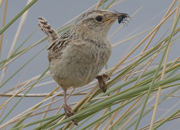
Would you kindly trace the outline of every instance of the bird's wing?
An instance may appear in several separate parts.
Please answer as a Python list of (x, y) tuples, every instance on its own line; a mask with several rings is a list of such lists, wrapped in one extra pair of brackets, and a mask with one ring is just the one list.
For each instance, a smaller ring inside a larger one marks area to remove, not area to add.
[(47, 50), (49, 50), (48, 57), (49, 62), (53, 59), (61, 59), (61, 55), (62, 55), (64, 49), (66, 48), (70, 41), (69, 37), (70, 35), (70, 30), (65, 33), (58, 39), (53, 43), (52, 44)]

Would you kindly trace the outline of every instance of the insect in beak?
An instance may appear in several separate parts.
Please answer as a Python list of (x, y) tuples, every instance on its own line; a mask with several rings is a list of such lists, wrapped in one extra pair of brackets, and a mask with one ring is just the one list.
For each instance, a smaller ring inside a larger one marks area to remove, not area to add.
[(123, 17), (120, 15), (118, 18), (118, 22), (119, 24), (123, 21)]
[(117, 13), (118, 16), (118, 21), (119, 25), (121, 22), (124, 23), (123, 20), (128, 21), (125, 19), (130, 17), (129, 16), (127, 13), (120, 13), (115, 10), (114, 9), (116, 15)]

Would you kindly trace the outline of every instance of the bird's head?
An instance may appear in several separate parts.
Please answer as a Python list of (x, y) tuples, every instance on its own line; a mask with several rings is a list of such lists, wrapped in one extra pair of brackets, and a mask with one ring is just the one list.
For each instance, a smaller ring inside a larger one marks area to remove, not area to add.
[(107, 36), (107, 34), (110, 28), (114, 22), (118, 19), (119, 24), (120, 23), (123, 22), (124, 19), (128, 17), (129, 17), (129, 15), (125, 13), (121, 13), (117, 12), (118, 11), (113, 12), (106, 10), (92, 10), (87, 12), (86, 12), (81, 15), (77, 20), (75, 23), (75, 26), (79, 26), (85, 29), (85, 30), (89, 30), (93, 33), (97, 34), (97, 35), (99, 34), (105, 36)]

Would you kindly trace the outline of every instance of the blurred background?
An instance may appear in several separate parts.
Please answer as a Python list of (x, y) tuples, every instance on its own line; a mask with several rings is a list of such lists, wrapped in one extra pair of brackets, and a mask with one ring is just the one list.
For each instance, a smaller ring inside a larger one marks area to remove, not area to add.
[[(110, 40), (112, 44), (126, 40), (128, 38), (147, 30), (147, 32), (135, 38), (113, 48), (112, 49), (112, 54), (108, 63), (108, 67), (112, 67), (137, 45), (152, 29), (155, 26), (159, 23), (172, 3), (172, 0), (150, 0), (146, 1), (142, 0), (126, 0), (108, 9), (111, 11), (115, 10), (123, 13), (127, 13), (131, 16), (140, 8), (141, 8), (131, 19), (128, 24), (123, 26)], [(39, 16), (44, 17), (50, 24), (55, 30), (60, 27), (70, 20), (94, 5), (99, 1), (95, 0), (78, 0), (74, 1), (44, 0), (39, 0), (30, 8), (28, 14), (16, 43), (14, 50), (15, 50), (37, 29), (38, 29), (25, 43), (20, 49), (20, 50), (29, 46), (37, 42), (46, 36), (40, 29), (39, 30), (37, 25)], [(2, 93), (21, 83), (25, 81), (41, 74), (48, 68), (49, 64), (47, 59), (47, 55), (48, 51), (45, 49), (29, 63), (21, 69), (17, 74), (16, 71), (20, 68), (41, 50), (49, 44), (47, 40), (37, 45), (28, 51), (10, 64), (8, 66), (2, 83), (5, 83), (0, 92)], [(7, 58), (21, 19), (20, 17), (4, 32), (2, 46), (1, 61)], [(39, 102), (44, 98), (42, 97), (25, 97), (19, 104), (4, 121), (3, 123)], [(7, 12), (5, 21), (5, 25), (17, 14), (26, 6), (28, 0), (18, 0), (14, 1), (10, 0), (8, 1)], [(55, 83), (51, 77), (49, 77), (38, 83), (50, 82), (48, 84), (42, 85), (38, 87), (37, 85), (32, 89), (30, 90), (29, 94), (49, 93), (57, 87), (57, 83)], [(162, 103), (158, 108), (155, 120), (169, 110), (171, 106), (179, 101), (179, 98), (175, 97), (166, 99), (166, 102)], [(148, 48), (150, 48), (162, 37), (164, 33), (172, 24), (174, 15), (172, 15), (169, 21), (163, 24)], [(159, 128), (157, 130), (165, 130), (170, 128), (172, 130), (180, 130), (180, 119), (168, 122)], [(168, 61), (171, 61), (178, 57), (180, 53), (179, 52), (180, 44), (176, 42), (171, 48), (169, 56)], [(9, 111), (21, 97), (17, 97), (13, 98), (7, 106), (1, 118), (9, 112)], [(151, 111), (140, 123), (139, 128), (143, 127), (150, 124), (152, 115)], [(112, 35), (114, 31), (122, 25), (115, 22), (108, 34), (108, 38)], [(68, 103), (79, 101), (83, 96), (72, 96), (68, 101)], [(145, 45), (144, 44), (136, 50), (129, 59), (137, 55), (141, 52)], [(0, 8), (0, 18), (3, 18), (4, 9), (5, 5), (5, 0), (4, 0)], [(1, 97), (0, 104), (6, 101), (10, 97)], [(64, 102), (60, 101), (52, 105), (52, 107), (59, 106)], [(47, 117), (56, 114), (53, 111), (48, 113)], [(155, 64), (159, 62), (160, 58), (156, 58), (153, 62)], [(177, 110), (180, 106), (178, 103), (173, 111)], [(25, 129), (30, 130), (34, 128), (34, 126), (25, 128)], [(8, 79), (15, 73), (16, 73), (9, 81)], [(179, 91), (175, 95), (180, 97)], [(105, 5), (107, 5), (112, 1), (108, 1)], [(2, 19), (0, 19), (0, 25), (2, 25)], [(40, 119), (42, 115), (35, 117)], [(177, 6), (177, 1), (176, 3), (173, 9)], [(132, 126), (129, 130), (133, 130)], [(62, 92), (62, 89), (58, 90)], [(155, 103), (155, 100), (151, 103)], [(94, 117), (100, 117), (98, 115)], [(167, 116), (172, 113), (170, 112)], [(126, 87), (122, 89), (127, 89)], [(33, 116), (32, 120), (35, 118)], [(169, 29), (172, 30), (172, 27)], [(6, 83), (6, 79), (8, 82)], [(2, 69), (1, 72), (2, 75)]]

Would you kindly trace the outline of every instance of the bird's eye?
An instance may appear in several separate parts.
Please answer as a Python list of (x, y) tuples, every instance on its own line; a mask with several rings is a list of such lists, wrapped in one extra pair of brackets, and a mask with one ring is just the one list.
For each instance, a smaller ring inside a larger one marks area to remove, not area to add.
[(101, 20), (102, 22), (102, 17), (100, 16), (98, 16), (97, 15), (96, 20), (100, 22)]

